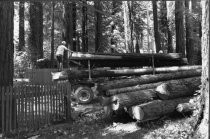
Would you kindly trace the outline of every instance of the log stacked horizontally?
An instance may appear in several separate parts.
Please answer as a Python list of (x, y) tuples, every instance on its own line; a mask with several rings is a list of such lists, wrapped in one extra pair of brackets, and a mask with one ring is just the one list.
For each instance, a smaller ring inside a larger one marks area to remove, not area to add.
[(188, 102), (195, 97), (196, 92), (201, 84), (201, 69), (192, 69), (194, 70), (179, 71), (171, 73), (165, 73), (153, 75), (148, 75), (129, 79), (125, 79), (112, 81), (102, 84), (97, 89), (107, 96), (106, 97), (107, 103), (104, 103), (106, 109), (109, 108), (109, 111), (113, 111), (116, 112), (120, 110), (125, 109), (129, 114), (133, 118), (140, 122), (148, 121), (149, 120), (153, 120), (165, 115), (175, 112), (180, 112), (182, 113), (192, 111), (196, 108), (192, 103)]

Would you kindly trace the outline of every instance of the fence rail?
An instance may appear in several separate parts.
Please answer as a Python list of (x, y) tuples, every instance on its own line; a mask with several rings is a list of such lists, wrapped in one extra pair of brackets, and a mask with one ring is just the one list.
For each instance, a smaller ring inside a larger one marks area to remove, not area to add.
[(0, 96), (1, 124), (0, 128), (1, 128), (3, 135), (11, 132), (24, 131), (32, 131), (36, 130), (45, 125), (49, 124), (53, 122), (60, 121), (67, 119), (70, 112), (68, 108), (70, 99), (68, 99), (71, 89), (69, 83), (59, 83), (61, 84), (40, 85), (26, 84), (22, 84), (15, 86), (0, 87), (0, 92), (1, 96)]

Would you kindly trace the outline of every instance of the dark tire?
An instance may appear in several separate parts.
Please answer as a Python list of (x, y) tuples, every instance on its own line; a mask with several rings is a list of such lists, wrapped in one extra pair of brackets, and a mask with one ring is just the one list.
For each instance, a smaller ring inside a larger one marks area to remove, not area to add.
[(75, 97), (79, 103), (84, 104), (90, 103), (93, 99), (94, 97), (93, 91), (91, 90), (92, 89), (86, 86), (79, 86), (75, 91)]

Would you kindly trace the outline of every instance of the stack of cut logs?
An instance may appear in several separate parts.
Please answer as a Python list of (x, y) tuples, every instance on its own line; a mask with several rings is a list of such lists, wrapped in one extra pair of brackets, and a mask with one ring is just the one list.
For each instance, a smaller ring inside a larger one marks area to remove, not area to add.
[(156, 119), (164, 115), (166, 115), (176, 111), (181, 112), (187, 112), (191, 111), (195, 108), (195, 104), (189, 102), (193, 98), (201, 83), (201, 66), (182, 66), (180, 67), (173, 67), (155, 68), (152, 72), (157, 74), (144, 75), (133, 78), (110, 81), (99, 85), (98, 90), (102, 96), (101, 103), (108, 112), (115, 112), (125, 110), (128, 112), (131, 117), (141, 122)]

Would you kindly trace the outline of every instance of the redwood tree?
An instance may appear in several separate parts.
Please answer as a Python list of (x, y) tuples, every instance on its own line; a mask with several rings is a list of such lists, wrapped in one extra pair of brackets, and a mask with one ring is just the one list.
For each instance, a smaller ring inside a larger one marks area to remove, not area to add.
[(175, 20), (176, 36), (176, 52), (178, 53), (182, 53), (184, 57), (185, 55), (185, 38), (184, 35), (185, 37), (184, 33), (185, 35), (184, 30), (184, 18), (183, 20), (184, 13), (183, 15), (184, 7), (184, 2), (182, 1), (175, 1)]
[(97, 10), (101, 10), (100, 11), (102, 10), (101, 6), (101, 2), (99, 1), (95, 1), (94, 4), (95, 9), (98, 9), (95, 11), (95, 18), (96, 16), (95, 21), (96, 25), (94, 26), (96, 27), (95, 32), (95, 52), (101, 52), (102, 50), (101, 46), (102, 38), (102, 17), (101, 12), (100, 14)]
[(13, 84), (13, 68), (14, 64), (13, 59), (14, 52), (13, 35), (13, 31), (14, 27), (13, 23), (14, 9), (14, 4), (15, 3), (7, 1), (9, 2), (0, 2), (0, 42), (0, 86), (8, 86)]
[(25, 45), (25, 40), (24, 25), (24, 2), (22, 1), (20, 1), (19, 6), (19, 40), (18, 51), (22, 51)]
[(36, 60), (39, 59), (43, 58), (43, 7), (41, 2), (30, 2), (29, 13), (30, 18), (29, 21), (29, 26), (30, 30), (29, 35), (29, 46), (30, 58), (31, 66), (34, 67), (36, 66)]
[(161, 50), (160, 37), (158, 26), (157, 11), (157, 5), (156, 0), (154, 0), (152, 1), (153, 9), (153, 13), (154, 27), (154, 35), (155, 39), (156, 51), (157, 53)]
[(202, 82), (201, 95), (199, 101), (197, 102), (199, 106), (197, 117), (196, 116), (197, 123), (195, 126), (195, 131), (193, 137), (197, 139), (197, 138), (204, 139), (208, 139), (209, 137), (209, 95), (209, 0), (205, 0), (203, 1), (202, 2), (202, 42), (201, 40), (202, 48), (202, 76), (201, 80)]
[(54, 59), (54, 12), (55, 4), (56, 3), (52, 2), (52, 18), (51, 31), (51, 61), (55, 60)]
[(86, 4), (87, 6), (87, 1), (85, 1), (87, 0), (83, 1), (82, 12), (83, 16), (82, 14), (82, 51), (84, 52), (88, 52), (88, 40), (87, 25), (87, 20), (88, 22), (87, 15), (87, 8)]

